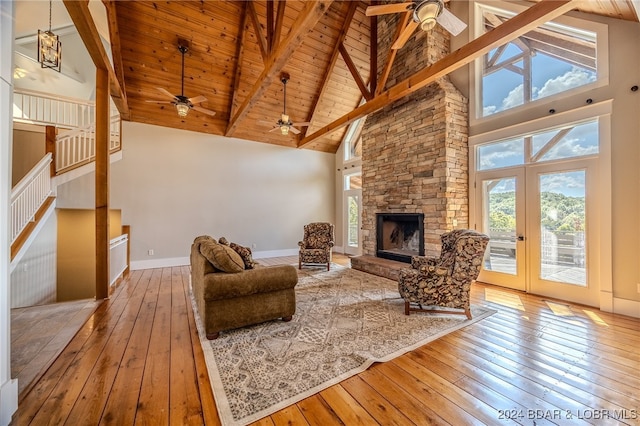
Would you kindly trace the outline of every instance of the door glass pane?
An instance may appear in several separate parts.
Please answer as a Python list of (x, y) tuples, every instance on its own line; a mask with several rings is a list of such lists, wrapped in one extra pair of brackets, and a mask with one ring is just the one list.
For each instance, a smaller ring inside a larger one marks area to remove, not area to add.
[(485, 217), (484, 232), (490, 236), (489, 248), (486, 252), (485, 256), (484, 269), (513, 275), (517, 275), (516, 262), (516, 195), (515, 191), (516, 185), (516, 177), (483, 181), (484, 217)]
[(348, 246), (353, 247), (358, 247), (359, 233), (358, 234), (359, 223), (358, 216), (359, 218), (358, 195), (350, 195), (347, 197), (348, 209), (348, 233), (347, 242)]
[(543, 132), (533, 135), (532, 140), (532, 155), (531, 162), (540, 162), (561, 159), (578, 157), (597, 154), (599, 151), (599, 142), (598, 121), (594, 120), (589, 122)]
[(539, 176), (540, 198), (540, 260), (540, 278), (547, 280), (586, 286), (585, 247), (586, 206), (585, 201), (585, 170), (546, 174)]

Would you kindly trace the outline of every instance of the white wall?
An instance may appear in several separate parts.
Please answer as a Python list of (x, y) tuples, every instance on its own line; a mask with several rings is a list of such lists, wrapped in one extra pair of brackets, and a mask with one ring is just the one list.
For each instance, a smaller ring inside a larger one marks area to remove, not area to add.
[(56, 275), (57, 241), (57, 222), (55, 214), (51, 214), (44, 224), (11, 274), (11, 308), (56, 303), (57, 287)]
[(10, 258), (10, 213), (9, 206), (10, 202), (11, 180), (12, 98), (12, 54), (14, 15), (13, 2), (8, 0), (0, 0), (0, 155), (0, 426), (10, 424), (12, 414), (17, 410), (17, 398), (18, 388), (17, 380), (11, 380), (10, 358), (10, 276), (9, 272)]
[[(307, 150), (300, 150), (230, 138), (136, 123), (123, 122), (123, 159), (111, 165), (110, 208), (122, 209), (122, 224), (131, 226), (131, 259), (133, 268), (141, 268), (188, 263), (190, 244), (196, 236), (206, 234), (227, 239), (253, 248), (256, 257), (297, 254), (297, 243), (302, 237), (304, 223), (315, 221), (334, 221), (334, 155)], [(93, 208), (95, 174), (91, 173), (57, 188), (58, 208)], [(154, 251), (153, 256), (148, 255), (149, 249)]]

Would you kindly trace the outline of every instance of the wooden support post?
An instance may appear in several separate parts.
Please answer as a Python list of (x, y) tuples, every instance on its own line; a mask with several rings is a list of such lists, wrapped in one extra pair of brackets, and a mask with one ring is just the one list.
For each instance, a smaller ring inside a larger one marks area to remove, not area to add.
[(56, 135), (56, 130), (55, 126), (45, 126), (45, 149), (46, 153), (52, 153), (52, 161), (50, 167), (50, 176), (55, 178), (56, 172), (56, 167), (55, 169), (56, 159), (56, 151), (55, 147)]
[(95, 193), (96, 255), (96, 300), (108, 298), (109, 294), (109, 282), (110, 278), (109, 269), (109, 247), (110, 243), (109, 226), (109, 167), (110, 113), (109, 74), (107, 70), (97, 67), (96, 74), (96, 93), (95, 152)]

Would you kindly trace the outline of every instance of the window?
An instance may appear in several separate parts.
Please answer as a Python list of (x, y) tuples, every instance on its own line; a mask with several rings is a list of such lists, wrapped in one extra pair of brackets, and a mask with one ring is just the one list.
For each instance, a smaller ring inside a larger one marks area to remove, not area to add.
[[(572, 22), (570, 24), (551, 22), (539, 27), (508, 43), (492, 50), (483, 57), (479, 66), (480, 100), (476, 113), (476, 117), (486, 117), (578, 88), (586, 90), (607, 77), (606, 62), (602, 62), (606, 53), (606, 48), (601, 48), (606, 42), (606, 26), (592, 23), (583, 23), (577, 19), (561, 18), (561, 22)], [(491, 30), (518, 13), (513, 11), (479, 4), (480, 33)]]
[(353, 122), (349, 127), (344, 138), (344, 159), (346, 162), (360, 159), (362, 155), (362, 131), (366, 117), (366, 116)]
[(526, 136), (483, 144), (477, 147), (477, 171), (483, 171), (513, 166), (594, 155), (599, 153), (599, 133), (597, 120), (591, 120), (586, 122), (576, 123), (558, 128), (542, 131)]

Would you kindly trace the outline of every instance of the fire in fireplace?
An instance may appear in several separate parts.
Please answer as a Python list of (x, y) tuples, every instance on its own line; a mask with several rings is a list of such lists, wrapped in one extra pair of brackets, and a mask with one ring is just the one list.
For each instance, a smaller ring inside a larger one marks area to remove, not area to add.
[(376, 228), (377, 240), (377, 245), (376, 256), (379, 257), (409, 263), (411, 262), (411, 257), (417, 255), (424, 255), (424, 214), (418, 213), (377, 213), (377, 224)]

